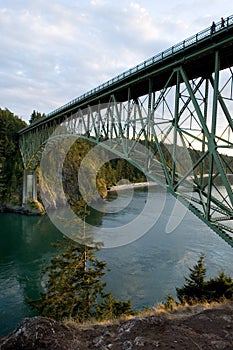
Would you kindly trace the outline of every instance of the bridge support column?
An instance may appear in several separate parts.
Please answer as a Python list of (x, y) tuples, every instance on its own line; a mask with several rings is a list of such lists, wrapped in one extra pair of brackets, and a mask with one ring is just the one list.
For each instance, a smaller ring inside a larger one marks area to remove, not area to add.
[(23, 205), (27, 204), (27, 201), (30, 200), (37, 200), (37, 189), (36, 182), (37, 184), (36, 177), (36, 172), (34, 171), (30, 171), (24, 170), (23, 189), (23, 194), (22, 203)]

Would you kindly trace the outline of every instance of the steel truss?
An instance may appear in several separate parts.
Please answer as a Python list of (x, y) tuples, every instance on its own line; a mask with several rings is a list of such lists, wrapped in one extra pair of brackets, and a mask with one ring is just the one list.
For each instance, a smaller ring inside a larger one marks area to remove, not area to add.
[(35, 170), (39, 163), (46, 142), (59, 142), (59, 138), (71, 135), (78, 135), (104, 147), (119, 156), (126, 159), (145, 173), (148, 178), (158, 183), (184, 204), (198, 217), (233, 247), (233, 121), (232, 117), (233, 105), (233, 73), (232, 68), (220, 70), (220, 57), (217, 49), (214, 54), (214, 73), (193, 79), (189, 79), (189, 75), (182, 63), (172, 69), (160, 91), (155, 91), (153, 81), (149, 76), (145, 83), (148, 87), (148, 93), (143, 96), (136, 97), (132, 86), (128, 87), (128, 101), (117, 101), (117, 96), (114, 92), (110, 94), (108, 103), (89, 104), (87, 108), (78, 110), (70, 115), (63, 114), (24, 133), (20, 137), (20, 146), (25, 168), (29, 170)]

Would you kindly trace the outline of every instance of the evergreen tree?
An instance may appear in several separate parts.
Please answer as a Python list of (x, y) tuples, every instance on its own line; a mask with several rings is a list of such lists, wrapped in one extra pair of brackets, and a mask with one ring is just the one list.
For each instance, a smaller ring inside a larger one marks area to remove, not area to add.
[(218, 301), (222, 298), (233, 299), (233, 279), (229, 276), (222, 272), (216, 277), (205, 281), (206, 272), (206, 268), (204, 266), (204, 255), (201, 255), (197, 263), (194, 267), (189, 269), (190, 273), (189, 277), (185, 278), (186, 282), (182, 288), (176, 288), (177, 296), (181, 303), (187, 302), (188, 304), (192, 304), (196, 302), (200, 302), (207, 301), (207, 302)]
[(55, 244), (57, 248), (62, 250), (58, 255), (51, 259), (51, 265), (44, 270), (45, 276), (47, 276), (46, 290), (42, 292), (39, 300), (33, 301), (28, 301), (31, 306), (39, 311), (40, 315), (53, 318), (60, 321), (68, 318), (72, 318), (80, 322), (90, 319), (95, 319), (99, 320), (117, 317), (123, 314), (126, 315), (133, 313), (130, 301), (120, 301), (115, 299), (111, 292), (106, 294), (105, 289), (106, 284), (100, 279), (105, 275), (106, 263), (97, 259), (95, 253), (100, 248), (76, 244), (72, 240), (65, 239), (62, 243)]
[(101, 302), (99, 310), (100, 310), (100, 319), (112, 319), (116, 317), (119, 317), (123, 315), (132, 315), (133, 313), (132, 306), (130, 300), (126, 301), (127, 302), (118, 300), (113, 296), (112, 292), (108, 293), (108, 295), (107, 293)]
[[(131, 314), (133, 313), (130, 301), (123, 302), (115, 299), (111, 292), (106, 294), (105, 289), (106, 284), (100, 279), (105, 275), (106, 263), (97, 259), (95, 253), (100, 249), (98, 245), (91, 245), (80, 244), (66, 238), (62, 243), (55, 244), (59, 251), (58, 255), (51, 259), (51, 265), (44, 270), (44, 275), (47, 277), (46, 290), (42, 292), (39, 300), (33, 301), (28, 301), (31, 306), (39, 311), (39, 315), (50, 317), (60, 321), (66, 318), (72, 318), (80, 322), (93, 318), (99, 320), (111, 317), (116, 317), (123, 314)], [(85, 220), (88, 213), (86, 209), (86, 203), (80, 199), (74, 208), (82, 220), (83, 226), (78, 240), (85, 243), (90, 243), (91, 238), (86, 236), (85, 227)]]
[(46, 291), (41, 293), (41, 299), (31, 303), (39, 312), (43, 316), (48, 316), (57, 320), (61, 320), (71, 317), (80, 321), (90, 318), (95, 317), (98, 311), (97, 297), (104, 297), (103, 291), (104, 283), (100, 280), (104, 273), (105, 263), (99, 261), (95, 257), (94, 252), (98, 250), (96, 247), (92, 248), (83, 245), (75, 244), (72, 240), (65, 239), (63, 243), (55, 245), (59, 249), (63, 248), (61, 252), (51, 260), (51, 265), (43, 271), (47, 273), (48, 281), (46, 287)]
[(220, 273), (217, 277), (213, 278), (206, 282), (206, 292), (207, 300), (212, 301), (217, 301), (223, 298), (229, 299), (233, 299), (233, 279), (229, 276), (224, 273), (225, 272), (220, 272)]
[(17, 132), (21, 129), (25, 127), (27, 124), (7, 109), (0, 109), (0, 201), (4, 202), (6, 200), (8, 201), (13, 199), (20, 202), (20, 196), (22, 184), (23, 166), (21, 156), (19, 150), (18, 140), (18, 136)]
[(182, 302), (186, 302), (191, 303), (197, 300), (201, 300), (205, 298), (205, 283), (206, 269), (204, 266), (204, 255), (201, 255), (197, 263), (193, 268), (189, 268), (190, 272), (190, 273), (189, 277), (185, 277), (186, 284), (181, 288), (176, 288), (177, 294), (178, 299)]
[(33, 110), (33, 111), (30, 118), (29, 123), (31, 124), (40, 119), (45, 117), (46, 115), (43, 113), (42, 115), (40, 112)]

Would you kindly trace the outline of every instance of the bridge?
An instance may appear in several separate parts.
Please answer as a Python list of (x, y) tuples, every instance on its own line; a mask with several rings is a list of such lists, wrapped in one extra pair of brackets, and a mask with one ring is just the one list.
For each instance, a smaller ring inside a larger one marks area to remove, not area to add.
[(32, 198), (36, 199), (36, 181), (35, 170), (39, 164), (48, 140), (75, 135), (101, 145), (119, 157), (123, 158), (144, 172), (148, 179), (156, 182), (168, 191), (227, 242), (233, 247), (233, 121), (232, 117), (233, 109), (233, 16), (229, 16), (224, 23), (216, 23), (215, 28), (209, 27), (200, 32), (141, 63), (53, 111), (20, 131), (20, 147), (25, 170), (24, 179), (23, 203)]

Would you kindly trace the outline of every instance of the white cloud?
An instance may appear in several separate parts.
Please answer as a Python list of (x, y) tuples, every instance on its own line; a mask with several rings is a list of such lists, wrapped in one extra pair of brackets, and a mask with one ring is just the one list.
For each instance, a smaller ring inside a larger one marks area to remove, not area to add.
[(194, 0), (188, 3), (183, 0), (178, 1), (120, 0), (113, 2), (109, 0), (71, 0), (67, 2), (63, 0), (54, 1), (40, 0), (0, 0), (0, 41), (1, 45), (0, 66), (0, 106), (8, 108), (18, 115), (28, 120), (33, 109), (47, 113), (72, 99), (89, 90), (127, 69), (210, 25), (212, 21), (231, 14), (231, 4), (226, 0), (222, 0), (221, 5), (215, 0)]
[(137, 37), (137, 40), (141, 39), (142, 40), (149, 41), (158, 39), (159, 35), (159, 29), (156, 24), (156, 21), (153, 21), (153, 19), (146, 9), (139, 4), (135, 2), (131, 2), (130, 7), (129, 16), (125, 18), (125, 25), (129, 34), (135, 37)]

